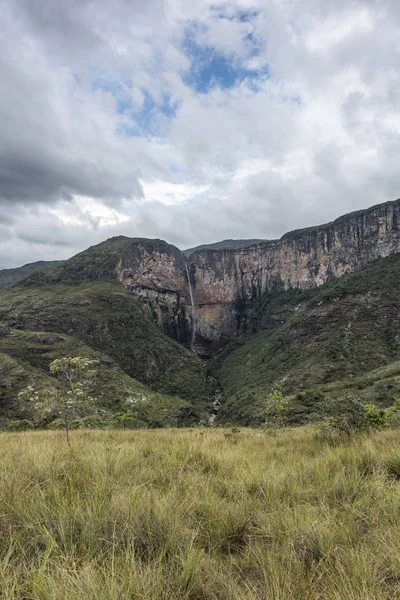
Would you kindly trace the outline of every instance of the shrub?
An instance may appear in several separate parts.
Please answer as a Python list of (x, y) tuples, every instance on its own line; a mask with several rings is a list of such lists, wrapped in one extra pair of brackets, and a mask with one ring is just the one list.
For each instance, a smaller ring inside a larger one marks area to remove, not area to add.
[(265, 418), (265, 426), (267, 430), (275, 430), (286, 426), (287, 422), (287, 418), (289, 401), (289, 397), (283, 395), (281, 388), (278, 384), (274, 384), (272, 389), (261, 401), (262, 408)]
[(299, 403), (308, 408), (313, 408), (319, 404), (319, 403), (323, 402), (325, 397), (323, 393), (319, 391), (315, 390), (306, 390), (298, 393), (296, 398)]
[(61, 419), (56, 419), (47, 424), (47, 429), (56, 430), (65, 428), (65, 424), (63, 420)]
[(92, 414), (87, 416), (82, 419), (81, 423), (83, 427), (97, 429), (102, 429), (107, 428), (109, 424), (107, 420), (103, 417), (99, 416), (101, 415)]
[(399, 427), (400, 425), (400, 398), (396, 398), (392, 406), (387, 409), (386, 410), (386, 417), (388, 425), (394, 427)]
[(349, 393), (346, 393), (339, 397), (326, 399), (320, 406), (319, 415), (322, 419), (322, 423), (319, 430), (319, 437), (328, 437), (334, 435), (344, 435), (349, 437), (353, 434), (359, 432), (370, 432), (384, 427), (387, 421), (384, 409), (379, 409), (371, 404), (363, 405), (357, 397)]
[(118, 413), (113, 416), (111, 423), (112, 426), (117, 429), (129, 429), (142, 428), (147, 425), (142, 421), (139, 422), (133, 415), (132, 413)]
[(13, 431), (26, 431), (32, 429), (33, 429), (34, 426), (32, 422), (26, 419), (21, 419), (23, 420), (14, 420), (8, 421), (7, 426), (8, 430)]
[(367, 423), (367, 428), (370, 430), (375, 430), (384, 428), (388, 423), (385, 409), (381, 409), (372, 404), (367, 404), (363, 406), (366, 417)]

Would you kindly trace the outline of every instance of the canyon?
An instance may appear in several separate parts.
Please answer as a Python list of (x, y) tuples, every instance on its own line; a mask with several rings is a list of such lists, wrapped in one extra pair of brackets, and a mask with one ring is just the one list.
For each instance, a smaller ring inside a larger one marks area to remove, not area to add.
[(265, 293), (292, 289), (307, 290), (321, 285), (330, 280), (361, 268), (377, 258), (385, 257), (400, 251), (400, 199), (342, 216), (331, 223), (287, 233), (281, 239), (251, 243), (248, 247), (214, 249), (202, 248), (187, 256), (177, 248), (161, 240), (133, 240), (124, 246), (116, 267), (117, 277), (143, 304), (148, 314), (165, 334), (190, 347), (200, 355), (212, 355), (242, 331), (246, 304)]
[[(293, 423), (305, 422), (321, 396), (355, 388), (365, 401), (389, 405), (400, 393), (400, 338), (398, 300), (400, 292), (400, 199), (346, 215), (328, 224), (287, 233), (280, 240), (243, 242), (232, 240), (184, 252), (163, 240), (118, 236), (91, 247), (68, 260), (36, 271), (0, 291), (0, 424), (11, 418), (26, 418), (29, 410), (18, 402), (18, 395), (29, 380), (40, 389), (52, 383), (47, 372), (52, 359), (74, 355), (100, 360), (102, 373), (96, 387), (97, 408), (111, 419), (117, 413), (132, 413), (132, 401), (145, 398), (135, 414), (138, 424), (155, 427), (170, 423), (196, 423), (209, 418), (219, 403), (218, 422), (256, 425), (259, 421), (259, 402), (276, 381), (293, 397)], [(37, 414), (28, 417), (42, 424)]]

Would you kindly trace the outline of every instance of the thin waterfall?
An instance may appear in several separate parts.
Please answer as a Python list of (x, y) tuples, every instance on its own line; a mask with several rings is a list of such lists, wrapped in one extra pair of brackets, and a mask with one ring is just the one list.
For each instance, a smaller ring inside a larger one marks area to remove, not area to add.
[(196, 316), (194, 298), (189, 268), (187, 263), (185, 263), (186, 270), (190, 295), (191, 305), (191, 309), (192, 331), (191, 344), (190, 348), (193, 353), (194, 351), (194, 347), (196, 332)]

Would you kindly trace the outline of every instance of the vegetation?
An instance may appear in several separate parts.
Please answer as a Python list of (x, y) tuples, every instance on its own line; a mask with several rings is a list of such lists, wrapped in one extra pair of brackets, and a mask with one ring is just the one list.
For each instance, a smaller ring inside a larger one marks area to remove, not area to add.
[(210, 365), (211, 374), (219, 380), (223, 391), (220, 418), (223, 422), (236, 422), (245, 425), (259, 423), (262, 398), (275, 382), (280, 382), (284, 393), (292, 396), (290, 416), (292, 422), (305, 422), (315, 410), (316, 405), (325, 395), (340, 396), (345, 390), (355, 390), (363, 402), (389, 406), (400, 393), (400, 346), (398, 338), (400, 323), (398, 300), (400, 293), (400, 254), (378, 260), (357, 272), (345, 275), (316, 289), (305, 292), (291, 291), (266, 294), (247, 307), (247, 331), (224, 350)]
[(344, 600), (392, 600), (400, 597), (400, 567), (398, 549), (400, 544), (399, 431), (386, 430), (333, 446), (316, 439), (311, 428), (296, 428), (270, 438), (260, 431), (242, 429), (227, 437), (222, 429), (135, 431), (75, 431), (72, 449), (67, 448), (61, 431), (0, 434), (2, 450), (0, 508), (0, 587), (3, 600), (30, 598), (37, 600), (115, 600), (138, 598), (173, 600), (191, 599), (244, 600)]
[(164, 396), (168, 404), (170, 398), (178, 398), (186, 407), (187, 422), (199, 420), (207, 410), (208, 394), (201, 361), (182, 346), (161, 333), (145, 314), (139, 302), (116, 281), (102, 280), (101, 281), (35, 286), (16, 286), (3, 290), (0, 295), (0, 403), (3, 407), (2, 415), (10, 418), (25, 417), (14, 400), (20, 391), (30, 383), (36, 388), (48, 385), (49, 366), (52, 361), (67, 356), (78, 356), (100, 361), (101, 367), (93, 393), (103, 407), (114, 412), (125, 411), (126, 400), (131, 397), (154, 398), (156, 404)]
[[(33, 386), (29, 386), (24, 390), (19, 393), (19, 399), (23, 401), (30, 401), (34, 403), (34, 408), (44, 413), (61, 414), (65, 429), (67, 442), (70, 447), (69, 429), (71, 417), (76, 415), (77, 411), (83, 408), (87, 410), (93, 402), (93, 398), (89, 397), (88, 390), (89, 385), (95, 377), (97, 373), (98, 361), (80, 357), (66, 357), (57, 359), (50, 364), (50, 373), (56, 377), (65, 384), (66, 389), (61, 392), (55, 385), (50, 388), (45, 388), (39, 391), (35, 390)], [(23, 419), (20, 423), (29, 422)]]
[(387, 409), (386, 410), (386, 414), (387, 424), (390, 426), (395, 427), (399, 427), (400, 425), (400, 398), (396, 398), (395, 401), (392, 406)]
[(289, 398), (284, 395), (279, 385), (275, 384), (270, 392), (262, 400), (263, 415), (265, 416), (265, 428), (270, 431), (277, 430), (287, 425), (287, 416), (289, 404)]
[[(16, 401), (19, 392), (30, 383), (36, 389), (45, 389), (49, 383), (49, 366), (52, 361), (67, 356), (78, 356), (99, 361), (101, 367), (94, 383), (93, 395), (98, 399), (95, 414), (107, 420), (120, 417), (125, 424), (152, 425), (202, 422), (211, 408), (212, 391), (207, 383), (201, 360), (161, 332), (138, 300), (117, 281), (115, 275), (117, 263), (132, 260), (132, 239), (121, 236), (88, 249), (62, 264), (30, 275), (21, 284), (2, 290), (0, 296), (0, 404), (2, 419), (28, 419), (38, 425), (38, 418)], [(400, 254), (376, 261), (358, 271), (306, 292), (276, 290), (266, 294), (249, 303), (237, 301), (234, 307), (240, 318), (241, 335), (209, 363), (209, 381), (214, 381), (222, 391), (218, 422), (227, 424), (258, 425), (264, 421), (263, 403), (277, 381), (284, 396), (289, 396), (288, 421), (292, 424), (306, 423), (326, 398), (338, 398), (347, 393), (355, 393), (362, 403), (388, 407), (400, 394), (400, 357), (398, 300), (400, 293)], [(160, 240), (138, 240), (147, 251), (161, 250), (168, 245)], [(126, 405), (129, 398), (145, 398), (134, 410)]]
[(26, 431), (30, 429), (33, 429), (34, 425), (31, 421), (24, 419), (20, 419), (22, 420), (9, 420), (7, 423), (7, 427), (9, 431)]
[(329, 398), (319, 404), (318, 408), (319, 416), (322, 422), (319, 433), (323, 437), (331, 437), (337, 435), (341, 436), (345, 435), (349, 437), (354, 434), (362, 432), (366, 433), (386, 427), (388, 423), (386, 411), (378, 408), (372, 404), (362, 404), (356, 396), (348, 393), (337, 398)]
[(14, 284), (22, 280), (26, 276), (39, 270), (47, 268), (51, 266), (62, 264), (63, 261), (37, 261), (39, 262), (30, 263), (18, 268), (4, 269), (0, 270), (0, 289)]

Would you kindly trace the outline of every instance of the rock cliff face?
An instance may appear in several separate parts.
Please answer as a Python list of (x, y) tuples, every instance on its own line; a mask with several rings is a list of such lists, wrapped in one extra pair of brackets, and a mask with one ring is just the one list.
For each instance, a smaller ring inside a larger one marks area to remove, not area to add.
[(191, 336), (192, 324), (190, 317), (191, 307), (190, 297), (184, 256), (178, 248), (160, 240), (141, 240), (126, 246), (117, 265), (117, 276), (124, 286), (141, 300), (148, 313), (166, 334), (182, 343), (188, 343)]
[(197, 320), (197, 337), (200, 344), (214, 348), (234, 336), (240, 327), (240, 308), (247, 301), (271, 290), (308, 289), (321, 285), (328, 280), (358, 269), (377, 258), (386, 256), (400, 251), (400, 199), (343, 216), (329, 224), (287, 233), (279, 240), (264, 242), (238, 250), (205, 250), (196, 252), (187, 259), (191, 265)]
[(194, 348), (201, 353), (212, 353), (219, 347), (234, 337), (240, 329), (243, 309), (247, 301), (271, 290), (285, 290), (290, 288), (307, 289), (323, 284), (328, 280), (358, 269), (377, 258), (386, 256), (400, 251), (400, 199), (344, 216), (329, 224), (288, 233), (279, 240), (261, 242), (236, 250), (198, 250), (186, 258), (177, 248), (160, 241), (148, 242), (143, 246), (138, 242), (127, 248), (119, 262), (117, 271), (120, 281), (144, 302), (150, 314), (167, 334), (184, 343), (189, 344), (193, 327), (189, 283), (189, 277), (193, 294), (196, 329)]

